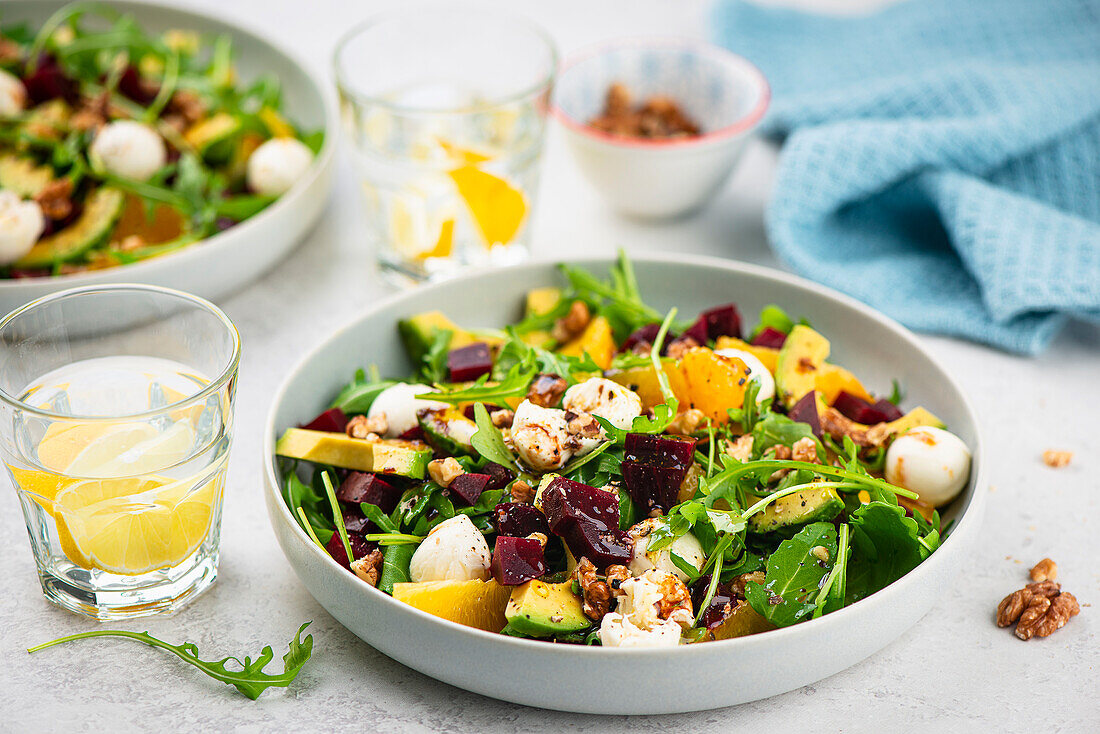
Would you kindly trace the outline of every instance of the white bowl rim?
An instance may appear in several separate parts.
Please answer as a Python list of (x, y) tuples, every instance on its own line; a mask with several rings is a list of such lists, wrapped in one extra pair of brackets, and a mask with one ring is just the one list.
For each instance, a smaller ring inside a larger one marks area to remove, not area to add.
[[(747, 58), (721, 46), (692, 38), (672, 36), (636, 36), (597, 43), (584, 48), (568, 57), (558, 71), (556, 88), (550, 104), (550, 114), (569, 130), (613, 147), (649, 150), (698, 147), (749, 132), (759, 124), (769, 108), (772, 94), (769, 82), (758, 66)], [(557, 102), (557, 96), (568, 71), (572, 68), (601, 55), (621, 48), (686, 49), (698, 54), (716, 59), (728, 68), (737, 67), (742, 71), (748, 71), (759, 92), (759, 98), (755, 106), (746, 114), (728, 125), (693, 137), (658, 139), (654, 140), (614, 135), (598, 130), (566, 113)]]
[(168, 262), (177, 263), (209, 252), (212, 258), (217, 256), (212, 250), (235, 246), (235, 237), (246, 236), (269, 215), (296, 206), (298, 202), (323, 174), (333, 158), (339, 136), (339, 114), (334, 89), (303, 61), (302, 57), (260, 30), (247, 28), (212, 9), (194, 10), (188, 7), (152, 0), (110, 0), (109, 7), (126, 13), (148, 8), (176, 13), (220, 24), (232, 35), (250, 36), (286, 58), (303, 73), (322, 98), (324, 115), (324, 140), (309, 169), (291, 188), (258, 214), (228, 229), (169, 253), (140, 262), (87, 272), (20, 279), (0, 279), (0, 294), (55, 284), (61, 289), (100, 283), (103, 273), (119, 272), (127, 282), (138, 281), (148, 272)]
[[(975, 443), (971, 448), (977, 471), (971, 478), (972, 494), (950, 531), (937, 550), (910, 572), (881, 590), (830, 614), (762, 633), (701, 644), (681, 645), (675, 648), (607, 648), (600, 646), (552, 644), (541, 640), (509, 636), (465, 626), (436, 616), (401, 602), (373, 587), (367, 586), (363, 591), (379, 596), (381, 603), (397, 604), (422, 622), (490, 644), (513, 646), (529, 652), (569, 650), (569, 654), (661, 659), (675, 649), (677, 655), (704, 656), (736, 647), (745, 651), (767, 645), (780, 636), (798, 636), (821, 630), (823, 634), (845, 623), (856, 607), (886, 606), (902, 584), (911, 584), (921, 577), (932, 575), (940, 566), (952, 562), (954, 553), (942, 551), (964, 543), (960, 536), (978, 531), (985, 500), (985, 466), (980, 425), (968, 396), (938, 361), (921, 346), (913, 333), (901, 324), (854, 298), (799, 276), (763, 266), (700, 255), (643, 254), (632, 257), (634, 263), (645, 262), (692, 265), (741, 273), (812, 291), (857, 310), (889, 330), (933, 363), (962, 397), (963, 407), (973, 426)], [(351, 328), (378, 311), (434, 285), (427, 285), (415, 290), (400, 291), (376, 303), (339, 327), (322, 342), (304, 354), (274, 393), (265, 428), (263, 451), (265, 490), (272, 494), (283, 522), (291, 524), (296, 538), (336, 573), (349, 573), (313, 542), (290, 513), (282, 494), (281, 481), (274, 469), (274, 453), (276, 430), (276, 414), (290, 386), (304, 365), (339, 339)], [(563, 261), (555, 258), (538, 258), (527, 262), (488, 270), (466, 278), (538, 266), (555, 265)], [(604, 264), (615, 260), (610, 255), (588, 255), (568, 259), (569, 264)], [(454, 283), (453, 278), (435, 285)]]

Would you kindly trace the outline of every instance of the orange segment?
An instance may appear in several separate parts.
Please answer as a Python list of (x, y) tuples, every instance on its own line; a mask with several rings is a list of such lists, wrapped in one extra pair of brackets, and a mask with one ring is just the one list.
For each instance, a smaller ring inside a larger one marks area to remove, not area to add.
[(498, 633), (506, 624), (504, 612), (511, 594), (511, 588), (498, 584), (495, 580), (483, 581), (475, 579), (468, 581), (437, 581), (394, 584), (393, 594), (394, 598), (434, 615), (463, 625)]
[[(640, 366), (605, 375), (610, 379), (636, 392), (641, 400), (644, 410), (665, 402), (655, 371), (652, 366)], [(661, 364), (669, 382), (669, 386), (679, 402), (681, 408), (686, 408), (689, 401), (686, 383), (678, 362), (665, 358)]]
[(779, 350), (775, 348), (752, 345), (738, 338), (727, 336), (720, 336), (716, 341), (715, 349), (734, 349), (744, 351), (756, 356), (767, 369), (774, 375), (777, 365)]
[(460, 195), (467, 205), (474, 220), (487, 245), (507, 244), (513, 240), (524, 221), (527, 210), (527, 203), (523, 193), (504, 179), (486, 172), (470, 164), (450, 170), (449, 175), (455, 184)]
[(690, 407), (698, 409), (717, 423), (725, 423), (728, 419), (727, 409), (741, 407), (750, 371), (740, 359), (723, 357), (704, 347), (696, 347), (687, 351), (681, 359), (681, 365), (690, 398)]
[(874, 399), (855, 376), (845, 368), (825, 362), (818, 371), (815, 377), (815, 387), (827, 405), (832, 405), (841, 391), (845, 391), (853, 395), (873, 403)]
[(716, 628), (708, 632), (702, 641), (712, 641), (728, 639), (768, 631), (775, 628), (767, 619), (758, 614), (746, 601), (740, 601), (729, 616)]
[(595, 363), (605, 370), (609, 368), (615, 352), (615, 343), (611, 325), (605, 317), (598, 316), (590, 320), (584, 331), (577, 338), (560, 348), (559, 352), (564, 355), (580, 357), (587, 352), (592, 358)]

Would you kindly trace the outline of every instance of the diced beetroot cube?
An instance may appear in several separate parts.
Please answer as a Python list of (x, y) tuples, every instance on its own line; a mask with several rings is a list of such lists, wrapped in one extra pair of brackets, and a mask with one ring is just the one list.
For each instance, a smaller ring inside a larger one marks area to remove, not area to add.
[(819, 438), (823, 435), (817, 406), (816, 391), (811, 390), (798, 401), (788, 412), (788, 416), (791, 420), (809, 424), (814, 435)]
[(699, 318), (705, 323), (707, 339), (716, 339), (721, 336), (741, 337), (741, 317), (736, 305), (731, 303), (704, 311)]
[(494, 509), (494, 524), (499, 535), (505, 536), (524, 537), (536, 532), (546, 534), (550, 532), (546, 516), (537, 508), (530, 504), (515, 502), (504, 502), (496, 505)]
[(329, 554), (335, 560), (342, 566), (350, 571), (350, 563), (341, 539), (338, 532), (334, 532), (325, 547)]
[(400, 498), (403, 491), (401, 487), (374, 474), (351, 471), (342, 483), (336, 493), (337, 498), (342, 501), (356, 504), (366, 502), (376, 505), (388, 514), (394, 510)]
[(904, 414), (897, 406), (888, 400), (884, 399), (880, 399), (872, 406), (879, 411), (884, 417), (884, 421), (893, 421), (901, 418)]
[(515, 477), (514, 473), (504, 466), (490, 462), (481, 470), (490, 476), (491, 480), (486, 489), (490, 490), (503, 489), (509, 485)]
[[(366, 540), (363, 533), (349, 531), (349, 540), (355, 560), (361, 559), (377, 548), (377, 544)], [(338, 531), (334, 531), (329, 541), (326, 545), (326, 549), (333, 558), (342, 566), (350, 571), (350, 564)]]
[(74, 105), (78, 100), (79, 96), (75, 82), (66, 75), (54, 57), (44, 54), (40, 57), (35, 72), (22, 79), (24, 86), (31, 101), (36, 105), (57, 98), (62, 98)]
[(644, 344), (651, 345), (658, 335), (660, 328), (660, 324), (655, 323), (646, 325), (637, 329), (628, 336), (621, 346), (620, 351), (625, 352), (632, 351), (636, 346)]
[(371, 522), (363, 514), (357, 507), (354, 509), (346, 509), (342, 512), (342, 516), (347, 532), (351, 535), (357, 533), (374, 532), (373, 527)]
[(492, 357), (488, 345), (482, 342), (478, 342), (461, 348), (451, 350), (448, 354), (447, 360), (452, 382), (462, 382), (474, 380), (491, 371), (492, 367)]
[(476, 473), (468, 473), (457, 476), (449, 486), (450, 493), (459, 497), (468, 505), (472, 506), (476, 504), (480, 496), (492, 479), (491, 475)]
[(875, 405), (845, 391), (841, 391), (838, 395), (833, 407), (850, 419), (863, 424), (872, 425), (901, 417), (902, 413), (890, 401), (880, 400)]
[(491, 563), (492, 576), (500, 585), (515, 586), (542, 576), (546, 571), (543, 546), (538, 540), (517, 537), (497, 536)]
[(344, 432), (348, 423), (348, 419), (341, 409), (337, 408), (332, 408), (323, 412), (310, 422), (300, 427), (310, 430), (333, 432)]
[(403, 433), (398, 437), (401, 439), (407, 441), (425, 441), (425, 436), (421, 427), (417, 425)]
[(586, 557), (600, 569), (613, 564), (624, 564), (629, 562), (632, 552), (627, 533), (618, 529), (619, 515), (619, 502), (616, 494), (560, 477), (552, 482), (543, 493), (542, 503), (552, 532), (562, 537), (575, 557)]
[[(729, 585), (720, 582), (717, 586), (716, 592), (700, 619), (701, 626), (707, 629), (712, 629), (720, 625), (728, 617), (726, 604), (737, 604), (733, 600), (734, 596)], [(711, 574), (704, 574), (690, 588), (693, 607), (698, 609), (705, 598), (711, 581)]]
[(159, 88), (156, 83), (143, 79), (137, 69), (132, 65), (128, 65), (119, 79), (118, 90), (126, 97), (144, 106), (150, 105), (156, 98)]
[(542, 495), (542, 508), (547, 518), (551, 530), (557, 534), (559, 524), (574, 521), (579, 521), (594, 525), (600, 530), (605, 531), (618, 528), (619, 520), (619, 501), (616, 494), (559, 476), (551, 482)]
[(771, 327), (764, 327), (751, 341), (751, 345), (778, 349), (782, 347), (786, 340), (787, 335), (780, 331)]
[(678, 502), (679, 489), (694, 459), (695, 440), (690, 438), (647, 434), (628, 434), (621, 469), (627, 489), (634, 501), (649, 511), (656, 509), (666, 511)]
[(676, 342), (691, 338), (699, 345), (706, 345), (708, 337), (708, 329), (705, 317), (701, 315), (678, 339), (670, 340)]

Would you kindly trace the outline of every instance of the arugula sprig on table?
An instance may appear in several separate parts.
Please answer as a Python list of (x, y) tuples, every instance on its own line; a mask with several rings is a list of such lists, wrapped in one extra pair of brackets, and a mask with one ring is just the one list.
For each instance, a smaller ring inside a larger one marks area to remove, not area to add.
[[(168, 651), (187, 663), (197, 668), (210, 677), (232, 686), (248, 698), (254, 700), (269, 687), (287, 687), (297, 676), (311, 656), (313, 645), (312, 635), (301, 638), (302, 633), (312, 622), (305, 622), (298, 630), (294, 638), (290, 641), (287, 653), (283, 656), (284, 668), (281, 673), (265, 673), (264, 668), (275, 658), (271, 646), (265, 646), (258, 657), (254, 660), (247, 656), (242, 660), (238, 657), (230, 656), (214, 661), (200, 660), (198, 648), (194, 643), (186, 642), (176, 645), (161, 640), (146, 632), (141, 633), (122, 630), (95, 630), (63, 637), (29, 648), (27, 653), (34, 653), (47, 648), (77, 640), (99, 637), (111, 637), (131, 639)], [(228, 665), (231, 661), (240, 666), (242, 670), (230, 670)]]

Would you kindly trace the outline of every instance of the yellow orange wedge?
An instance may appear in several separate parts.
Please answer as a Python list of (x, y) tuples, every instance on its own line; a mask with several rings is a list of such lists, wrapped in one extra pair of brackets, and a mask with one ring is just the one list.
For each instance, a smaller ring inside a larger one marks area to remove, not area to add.
[(475, 580), (466, 581), (438, 581), (394, 584), (393, 596), (405, 603), (439, 617), (468, 626), (498, 633), (506, 624), (504, 613), (512, 588), (500, 585), (495, 580), (483, 581)]
[(466, 204), (487, 246), (507, 244), (513, 240), (523, 223), (527, 212), (527, 203), (523, 192), (504, 179), (482, 170), (475, 165), (467, 164), (451, 170), (449, 174), (462, 198)]

